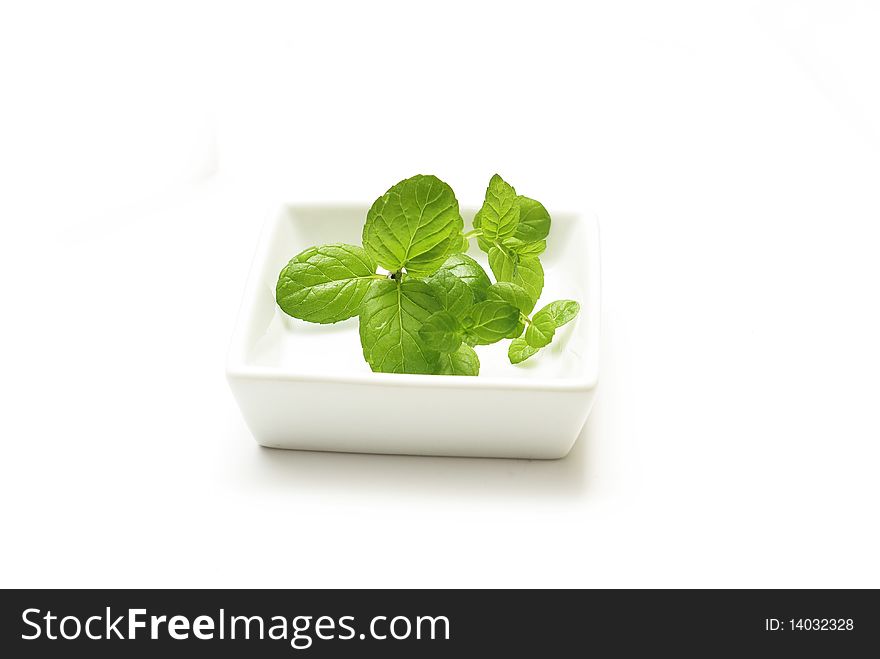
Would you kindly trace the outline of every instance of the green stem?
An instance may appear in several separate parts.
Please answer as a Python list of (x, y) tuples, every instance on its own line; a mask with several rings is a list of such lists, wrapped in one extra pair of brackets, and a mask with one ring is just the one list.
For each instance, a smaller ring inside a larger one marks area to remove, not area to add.
[(464, 234), (463, 235), (464, 239), (468, 240), (473, 237), (481, 236), (483, 235), (482, 230), (478, 229), (475, 229), (471, 231)]
[(531, 321), (529, 317), (522, 313), (520, 313), (520, 317), (521, 321), (528, 325), (531, 325)]

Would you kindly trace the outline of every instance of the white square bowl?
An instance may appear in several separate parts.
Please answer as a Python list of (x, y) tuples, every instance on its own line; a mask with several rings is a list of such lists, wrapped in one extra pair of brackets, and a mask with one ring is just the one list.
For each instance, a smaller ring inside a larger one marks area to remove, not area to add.
[[(558, 298), (578, 299), (582, 310), (576, 319), (558, 331), (552, 344), (521, 365), (512, 366), (507, 359), (508, 341), (477, 347), (482, 369), (478, 377), (372, 373), (362, 356), (356, 317), (334, 325), (312, 325), (287, 316), (274, 303), (278, 273), (291, 257), (310, 246), (333, 242), (359, 244), (367, 207), (282, 205), (267, 221), (251, 270), (228, 359), (226, 375), (245, 420), (258, 444), (275, 448), (399, 454), (553, 459), (563, 457), (570, 451), (592, 407), (598, 375), (599, 315), (599, 256), (597, 220), (590, 214), (552, 213), (553, 223), (542, 263), (545, 269), (545, 287), (536, 309)], [(483, 254), (473, 245), (471, 253), (492, 277)], [(467, 227), (474, 213), (464, 212)]]

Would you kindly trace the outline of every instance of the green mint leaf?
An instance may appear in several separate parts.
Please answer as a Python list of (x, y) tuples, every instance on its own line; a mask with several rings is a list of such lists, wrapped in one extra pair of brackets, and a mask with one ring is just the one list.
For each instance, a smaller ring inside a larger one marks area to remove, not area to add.
[(377, 199), (369, 210), (363, 232), (363, 245), (368, 254), (381, 266), (393, 272), (405, 269), (408, 274), (422, 277), (430, 275), (440, 267), (448, 256), (460, 248), (463, 223), (454, 193), (449, 185), (432, 175), (418, 175), (398, 183)]
[[(477, 242), (479, 247), (483, 252), (488, 254), (489, 251), (494, 244), (494, 242), (487, 239), (482, 235), (477, 235)], [(472, 225), (475, 230), (482, 230), (482, 217), (479, 210), (473, 219)]]
[(490, 267), (499, 282), (511, 282), (523, 288), (529, 296), (531, 303), (531, 308), (523, 313), (529, 314), (539, 299), (544, 283), (544, 273), (540, 261), (537, 257), (528, 256), (522, 257), (502, 247), (495, 245), (490, 250), (488, 256)]
[(486, 300), (475, 305), (470, 311), (464, 322), (466, 337), (478, 345), (486, 345), (497, 342), (510, 334), (520, 321), (520, 311), (512, 305), (500, 300)]
[(516, 326), (512, 331), (504, 337), (510, 339), (515, 339), (521, 337), (523, 333), (526, 328), (526, 324), (521, 318), (519, 322)]
[(520, 208), (514, 188), (504, 181), (499, 175), (495, 174), (491, 179), (485, 195), (485, 200), (474, 221), (474, 226), (479, 225), (482, 231), (484, 241), (492, 242), (513, 236), (516, 231), (520, 215)]
[(432, 374), (438, 370), (439, 352), (428, 347), (420, 337), (419, 331), (424, 322), (433, 314), (441, 310), (431, 286), (423, 281), (406, 277), (402, 280), (387, 279), (374, 281), (361, 306), (360, 319), (360, 335), (364, 358), (374, 372)]
[(575, 318), (579, 312), (580, 308), (579, 303), (573, 300), (559, 300), (551, 303), (542, 308), (536, 315), (545, 313), (552, 317), (556, 327), (561, 327)]
[(549, 344), (552, 340), (556, 329), (571, 321), (579, 313), (580, 305), (574, 300), (559, 300), (548, 304), (534, 315), (525, 335), (525, 339), (533, 348), (540, 348)]
[(516, 272), (519, 260), (519, 256), (506, 248), (494, 244), (489, 251), (488, 258), (490, 268), (495, 276), (497, 281), (505, 281), (512, 282)]
[(504, 301), (520, 310), (524, 314), (528, 314), (534, 306), (528, 293), (520, 286), (511, 282), (500, 281), (488, 287), (487, 294), (487, 299)]
[(445, 353), (452, 353), (457, 351), (462, 342), (461, 334), (462, 328), (455, 316), (446, 311), (440, 311), (431, 315), (419, 329), (420, 338), (430, 349)]
[[(498, 282), (489, 287), (488, 292), (488, 299), (493, 300), (500, 300), (512, 305), (522, 312), (522, 314), (528, 314), (534, 306), (534, 303), (523, 288), (510, 282)], [(517, 324), (504, 338), (514, 339), (521, 336), (525, 328), (525, 322), (520, 318)]]
[(361, 247), (339, 243), (335, 243), (307, 249), (297, 255), (281, 270), (276, 288), (276, 300), (281, 309), (290, 316), (314, 323), (335, 323), (349, 318), (358, 314), (362, 300), (377, 277), (375, 262)]
[(508, 356), (511, 364), (519, 364), (537, 353), (541, 349), (532, 347), (524, 338), (516, 338), (511, 343), (508, 350)]
[(458, 253), (451, 256), (444, 262), (438, 271), (447, 271), (462, 281), (470, 288), (475, 302), (486, 300), (486, 292), (490, 285), (491, 281), (482, 266), (472, 258), (462, 253)]
[(467, 282), (454, 274), (451, 269), (442, 268), (423, 281), (431, 285), (442, 308), (456, 318), (462, 319), (474, 303), (474, 292)]
[(473, 348), (465, 344), (461, 344), (456, 352), (444, 354), (439, 357), (439, 367), (438, 374), (445, 375), (453, 375), (476, 376), (479, 374), (480, 363), (477, 355)]
[(504, 247), (520, 256), (538, 256), (544, 252), (546, 248), (546, 240), (540, 240), (533, 242), (525, 242), (517, 238), (508, 238), (501, 242)]
[(517, 196), (516, 201), (519, 211), (519, 218), (514, 237), (526, 243), (533, 243), (544, 239), (548, 236), (551, 224), (551, 218), (544, 206), (539, 202), (524, 196)]
[(532, 319), (525, 332), (525, 341), (532, 347), (538, 349), (548, 345), (552, 340), (555, 333), (556, 327), (555, 321), (551, 315), (538, 312)]

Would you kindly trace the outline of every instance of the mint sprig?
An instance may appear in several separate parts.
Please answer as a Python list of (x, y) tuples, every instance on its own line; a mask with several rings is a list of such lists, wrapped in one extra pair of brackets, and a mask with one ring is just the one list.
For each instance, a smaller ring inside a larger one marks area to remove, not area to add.
[[(398, 183), (375, 201), (367, 213), (361, 246), (338, 243), (312, 247), (296, 255), (280, 272), (276, 290), (277, 305), (288, 315), (309, 322), (328, 324), (358, 316), (363, 357), (374, 372), (456, 375), (478, 375), (480, 363), (474, 347), (512, 339), (508, 354), (513, 365), (528, 359), (552, 341), (557, 329), (578, 315), (579, 303), (568, 299), (549, 303), (530, 318), (544, 287), (544, 273), (539, 256), (545, 251), (552, 218), (541, 203), (519, 194), (497, 174), (491, 178), (484, 201), (473, 222), (473, 230), (466, 233), (453, 188), (433, 175), (418, 175)], [(476, 260), (465, 254), (472, 238), (487, 255), (495, 284)]]

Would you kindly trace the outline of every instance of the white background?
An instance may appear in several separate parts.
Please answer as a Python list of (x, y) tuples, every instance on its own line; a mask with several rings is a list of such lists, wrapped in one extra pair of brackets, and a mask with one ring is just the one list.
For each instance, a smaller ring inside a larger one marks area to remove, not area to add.
[[(559, 3), (142, 3), (4, 3), (0, 12), (0, 283), (2, 287), (0, 454), (0, 586), (754, 586), (880, 586), (880, 417), (880, 45), (880, 8), (870, 2)], [(273, 199), (370, 202), (389, 185), (416, 172), (433, 172), (453, 185), (463, 205), (478, 205), (488, 178), (495, 171), (552, 208), (596, 210), (602, 231), (603, 333), (599, 399), (583, 434), (568, 459), (552, 462), (391, 457), (269, 451), (258, 448), (246, 430), (223, 376), (225, 354), (260, 225)]]

